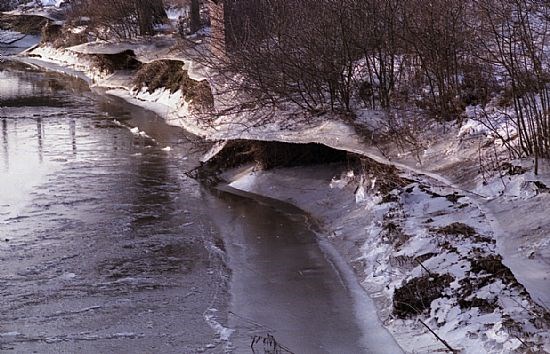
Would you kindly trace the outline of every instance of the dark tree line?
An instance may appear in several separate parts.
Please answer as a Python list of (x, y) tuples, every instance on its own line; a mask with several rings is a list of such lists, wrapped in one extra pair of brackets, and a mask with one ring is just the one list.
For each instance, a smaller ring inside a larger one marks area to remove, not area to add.
[(390, 112), (405, 106), (421, 110), (440, 120), (453, 120), (459, 117), (468, 104), (484, 105), (497, 94), (504, 94), (514, 109), (513, 119), (519, 135), (518, 155), (550, 157), (550, 129), (549, 106), (550, 98), (549, 49), (550, 3), (546, 0), (298, 0), (225, 0), (225, 38), (212, 38), (214, 44), (223, 45), (226, 55), (216, 58), (215, 65), (228, 73), (238, 72), (247, 79), (236, 82), (235, 88), (245, 91), (257, 106), (291, 104), (313, 113), (331, 112), (350, 116), (359, 105)]
[(155, 26), (165, 23), (167, 19), (163, 0), (71, 0), (72, 18), (74, 19), (89, 18), (91, 27), (101, 39), (122, 39), (133, 38), (139, 36), (151, 35), (155, 33)]
[(0, 2), (0, 11), (10, 11), (14, 9), (19, 5), (27, 1), (19, 0), (3, 0), (1, 1)]

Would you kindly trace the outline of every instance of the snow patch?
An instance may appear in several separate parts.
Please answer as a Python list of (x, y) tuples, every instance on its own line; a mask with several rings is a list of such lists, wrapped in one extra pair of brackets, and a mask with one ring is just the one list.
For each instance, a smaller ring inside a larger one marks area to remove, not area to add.
[(220, 341), (225, 342), (225, 346), (230, 346), (230, 340), (229, 342), (231, 336), (235, 330), (224, 326), (215, 319), (215, 314), (218, 310), (214, 308), (210, 308), (204, 315), (205, 320), (209, 325), (218, 335)]

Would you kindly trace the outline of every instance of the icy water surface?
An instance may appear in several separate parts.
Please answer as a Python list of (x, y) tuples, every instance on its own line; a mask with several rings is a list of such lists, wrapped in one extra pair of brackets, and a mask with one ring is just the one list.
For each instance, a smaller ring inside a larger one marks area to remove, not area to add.
[[(191, 145), (181, 130), (168, 127), (154, 115), (114, 99), (93, 95), (82, 81), (12, 67), (0, 73), (0, 351), (52, 353), (68, 352), (97, 353), (174, 353), (223, 350), (214, 329), (216, 317), (205, 320), (216, 308), (223, 318), (225, 301), (224, 269), (218, 258), (210, 252), (217, 236), (208, 222), (197, 183), (185, 177), (183, 172), (191, 167), (196, 156), (190, 151)], [(115, 119), (125, 125), (137, 126), (151, 137), (132, 133), (128, 128), (117, 125)], [(162, 150), (169, 145), (172, 151)]]
[[(347, 281), (340, 274), (338, 268), (319, 246), (314, 232), (307, 227), (308, 221), (305, 215), (297, 208), (264, 198), (254, 199), (245, 194), (229, 189), (232, 193), (222, 192), (218, 201), (220, 210), (226, 209), (217, 220), (226, 226), (222, 232), (226, 237), (226, 246), (231, 257), (228, 265), (235, 270), (231, 284), (232, 299), (229, 326), (237, 331), (232, 337), (232, 344), (239, 352), (243, 352), (251, 345), (250, 336), (258, 338), (251, 346), (260, 353), (278, 349), (277, 353), (365, 353), (384, 352), (371, 347), (365, 341)], [(265, 338), (269, 344), (263, 344)]]
[(11, 64), (8, 70), (0, 70), (0, 350), (27, 353), (252, 353), (330, 353), (395, 353), (385, 336), (378, 341), (365, 341), (366, 321), (376, 322), (376, 315), (361, 308), (352, 294), (356, 290), (332, 256), (320, 246), (301, 212), (275, 202), (225, 192), (210, 194), (183, 173), (195, 166), (199, 155), (195, 143), (178, 128), (169, 127), (157, 116), (112, 97), (90, 92), (84, 82)]

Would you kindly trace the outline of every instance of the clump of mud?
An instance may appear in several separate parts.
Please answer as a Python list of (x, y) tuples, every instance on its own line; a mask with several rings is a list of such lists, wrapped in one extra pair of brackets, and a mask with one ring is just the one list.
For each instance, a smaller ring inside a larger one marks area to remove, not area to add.
[(188, 73), (184, 68), (183, 62), (174, 60), (161, 60), (141, 65), (135, 76), (134, 83), (135, 87), (139, 90), (145, 87), (149, 93), (161, 88), (167, 88), (172, 94), (181, 89), (182, 94), (188, 102), (193, 102), (193, 106), (199, 108), (213, 108), (214, 100), (210, 86), (206, 80), (198, 81), (189, 78)]

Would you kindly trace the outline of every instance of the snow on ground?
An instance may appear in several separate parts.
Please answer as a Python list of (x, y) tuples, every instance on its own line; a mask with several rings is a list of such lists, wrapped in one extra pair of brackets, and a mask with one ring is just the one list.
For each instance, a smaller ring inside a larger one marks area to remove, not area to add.
[(42, 7), (43, 6), (49, 6), (60, 7), (64, 2), (65, 4), (66, 0), (41, 0)]
[[(544, 349), (550, 352), (550, 336), (543, 309), (534, 303), (506, 269), (501, 266), (489, 220), (471, 199), (454, 189), (431, 187), (429, 179), (424, 176), (406, 174), (407, 184), (386, 194), (378, 192), (375, 174), (367, 172), (361, 175), (347, 171), (330, 180), (336, 168), (319, 166), (258, 172), (246, 171), (225, 176), (233, 181), (231, 187), (289, 202), (300, 207), (325, 223), (325, 229), (320, 236), (330, 239), (354, 267), (364, 287), (378, 304), (380, 318), (407, 352), (431, 352), (443, 350), (444, 346), (420, 321), (424, 323), (453, 348), (468, 353), (508, 353), (515, 350), (525, 351), (522, 341), (531, 349)], [(435, 289), (435, 295), (430, 293), (429, 289)], [(422, 313), (416, 318), (417, 311)]]
[[(43, 61), (64, 66), (74, 70), (81, 71), (93, 81), (94, 85), (111, 88), (118, 88), (108, 93), (123, 97), (145, 108), (151, 109), (167, 120), (170, 124), (183, 127), (193, 133), (214, 140), (220, 140), (238, 138), (244, 139), (277, 140), (291, 142), (316, 142), (323, 143), (329, 146), (356, 152), (363, 151), (368, 148), (351, 128), (342, 122), (332, 120), (320, 119), (312, 120), (295, 125), (292, 129), (288, 129), (279, 123), (250, 122), (248, 116), (242, 114), (229, 116), (214, 116), (208, 119), (191, 114), (188, 103), (181, 99), (181, 93), (170, 94), (168, 91), (160, 89), (151, 94), (143, 90), (135, 92), (128, 81), (121, 83), (114, 83), (117, 75), (106, 75), (93, 68), (93, 64), (87, 55), (91, 53), (108, 54), (114, 54), (129, 49), (137, 50), (136, 55), (140, 52), (139, 48), (147, 52), (155, 51), (150, 45), (144, 45), (140, 44), (133, 47), (127, 43), (118, 45), (95, 42), (92, 44), (62, 49), (44, 46), (35, 49), (30, 53), (33, 57), (37, 56)], [(190, 78), (197, 80), (201, 80), (208, 76), (207, 69), (191, 60), (179, 57), (184, 62)], [(141, 53), (138, 59), (143, 60), (147, 55)], [(372, 149), (373, 154), (381, 157), (379, 153)], [(294, 115), (294, 112), (285, 112), (282, 114)]]
[(501, 137), (507, 141), (517, 135), (517, 130), (512, 121), (514, 114), (512, 109), (499, 108), (494, 102), (490, 102), (484, 109), (479, 106), (470, 106), (466, 108), (466, 115), (468, 118), (465, 124), (462, 125), (457, 136), (460, 139), (467, 135), (483, 135), (489, 138), (495, 139), (497, 144), (502, 145), (504, 142), (499, 138)]
[(438, 181), (433, 184), (453, 187), (470, 197), (487, 216), (496, 240), (498, 252), (504, 257), (503, 261), (512, 271), (520, 283), (524, 285), (537, 303), (550, 309), (550, 243), (548, 239), (550, 232), (550, 221), (548, 214), (550, 199), (547, 187), (550, 186), (550, 161), (540, 160), (540, 175), (534, 175), (533, 170), (534, 164), (532, 159), (515, 160), (510, 162), (500, 137), (513, 137), (515, 132), (508, 115), (490, 105), (483, 113), (479, 113), (479, 108), (470, 107), (467, 112), (470, 117), (462, 127), (451, 127), (423, 151), (421, 164), (408, 156), (400, 157), (393, 153), (392, 163), (403, 169), (431, 176)]
[[(92, 42), (81, 44), (66, 49), (77, 54), (117, 54), (128, 50), (132, 50), (139, 61), (146, 63), (158, 60), (178, 60), (184, 62), (189, 77), (194, 80), (199, 81), (210, 79), (211, 75), (208, 68), (191, 58), (191, 53), (188, 55), (181, 55), (181, 49), (176, 48), (179, 42), (173, 36), (165, 35), (158, 35), (150, 39), (140, 39), (120, 41), (105, 41), (99, 40)], [(196, 55), (202, 55), (197, 50)], [(208, 32), (208, 28), (201, 30)]]
[(166, 13), (168, 17), (169, 20), (173, 22), (177, 22), (180, 18), (184, 18), (188, 17), (189, 13), (189, 8), (187, 7), (170, 7), (166, 9)]
[(107, 75), (94, 68), (92, 60), (88, 57), (79, 55), (65, 49), (55, 48), (48, 46), (40, 46), (28, 53), (31, 58), (38, 59), (43, 62), (55, 64), (73, 71), (79, 71), (85, 74), (92, 82), (104, 79)]
[(543, 163), (540, 168), (539, 175), (534, 175), (530, 161), (517, 160), (510, 163), (496, 174), (484, 180), (480, 180), (475, 191), (491, 197), (486, 200), (480, 202), (482, 207), (489, 215), (493, 229), (501, 236), (497, 238), (499, 251), (504, 256), (504, 263), (510, 267), (520, 282), (525, 285), (534, 300), (545, 307), (550, 309), (550, 219), (548, 215), (550, 200), (550, 167), (547, 163)]
[[(216, 314), (218, 310), (214, 308), (211, 308), (205, 311), (204, 315), (205, 320), (209, 325), (219, 336), (218, 341), (222, 343), (227, 351), (232, 345), (230, 338), (234, 330), (223, 326), (221, 323), (216, 320)], [(214, 348), (215, 346), (214, 344), (208, 347)]]
[(5, 12), (5, 14), (12, 15), (28, 15), (44, 17), (54, 21), (58, 21), (63, 20), (65, 16), (62, 10), (60, 9), (66, 0), (41, 0), (42, 6), (36, 1), (31, 1), (24, 4), (19, 5), (16, 9), (11, 11)]
[(158, 35), (150, 39), (125, 40), (115, 41), (97, 41), (81, 44), (66, 49), (78, 54), (116, 54), (121, 53), (127, 50), (132, 50), (135, 54), (138, 60), (145, 62), (150, 62), (155, 60), (172, 59), (180, 59), (176, 53), (174, 53), (173, 48), (177, 41), (173, 36), (163, 35)]

